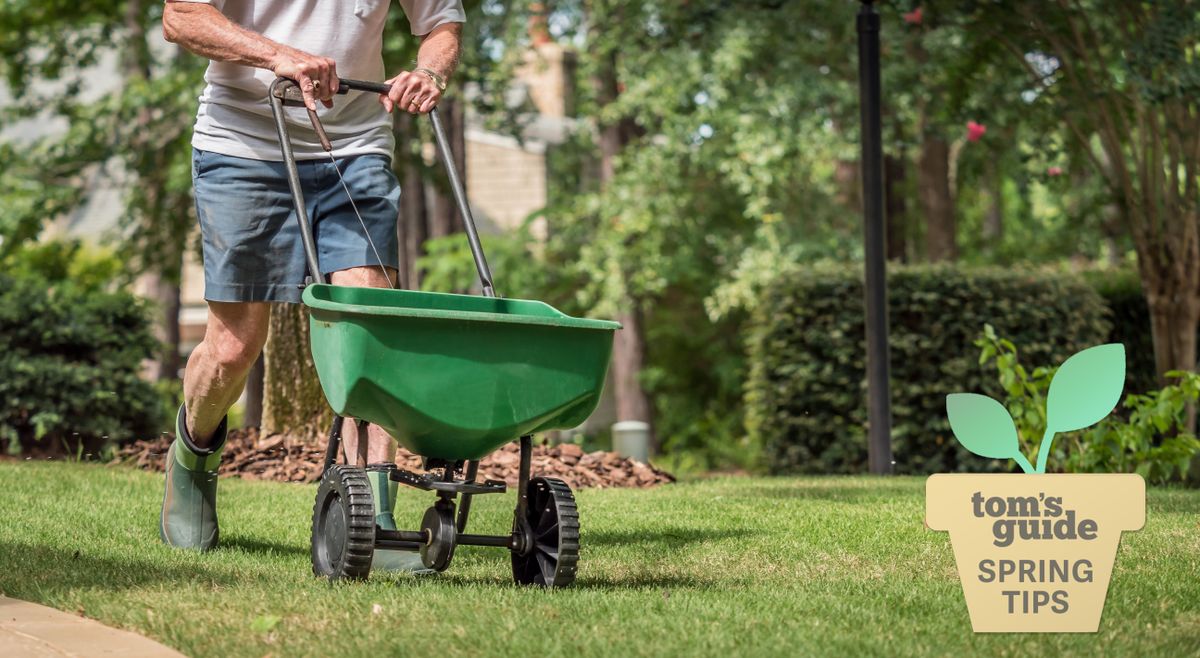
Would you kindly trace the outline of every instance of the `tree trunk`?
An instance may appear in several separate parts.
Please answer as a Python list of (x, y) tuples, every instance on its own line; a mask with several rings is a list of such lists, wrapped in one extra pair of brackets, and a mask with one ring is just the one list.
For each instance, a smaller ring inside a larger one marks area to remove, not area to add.
[(885, 211), (886, 233), (886, 256), (889, 261), (907, 262), (907, 201), (904, 189), (904, 184), (907, 177), (907, 163), (903, 155), (897, 156), (885, 155), (884, 162)]
[(307, 312), (301, 304), (277, 304), (272, 307), (269, 335), (265, 353), (265, 369), (263, 393), (262, 430), (265, 434), (283, 433), (302, 439), (314, 439), (327, 430), (333, 414), (325, 401), (310, 354)]
[(245, 401), (242, 428), (258, 428), (262, 426), (264, 393), (265, 361), (264, 356), (260, 355), (248, 375), (245, 390)]
[(163, 344), (155, 376), (158, 381), (169, 381), (178, 379), (180, 367), (180, 346), (181, 340), (179, 320), (181, 309), (180, 283), (171, 281), (160, 275), (155, 275), (153, 284), (155, 302), (161, 312), (158, 334)]
[[(616, 334), (614, 340), (612, 368), (617, 421), (636, 420), (645, 422), (653, 426), (653, 410), (639, 380), (639, 374), (645, 363), (645, 342), (643, 337), (641, 313), (637, 310), (619, 313), (618, 320), (623, 326)], [(651, 430), (652, 449), (657, 452), (657, 443)]]
[(145, 0), (129, 0), (125, 6), (124, 25), (126, 32), (126, 37), (121, 54), (122, 66), (127, 77), (149, 78), (150, 72), (150, 53), (143, 20)]
[[(921, 140), (917, 161), (917, 191), (918, 203), (925, 222), (925, 234), (926, 258), (930, 261), (957, 260), (957, 250), (953, 195), (950, 182), (951, 175), (950, 144), (929, 127), (928, 98), (937, 98), (942, 91), (935, 86), (925, 89), (926, 95), (918, 97), (917, 106), (918, 119), (917, 133)], [(910, 59), (919, 65), (924, 65), (930, 60), (921, 35), (928, 29), (927, 25), (911, 32), (905, 43), (905, 49)]]
[[(1151, 326), (1159, 386), (1165, 386), (1172, 383), (1166, 373), (1173, 371), (1195, 371), (1197, 356), (1196, 332), (1200, 317), (1200, 286), (1194, 277), (1189, 280), (1176, 280), (1156, 279), (1153, 289), (1147, 291), (1147, 301), (1151, 318)], [(1195, 404), (1189, 403), (1186, 408), (1185, 431), (1190, 433), (1195, 431), (1197, 410)], [(1191, 471), (1200, 474), (1200, 455), (1193, 457)]]
[(994, 159), (989, 158), (985, 166), (985, 174), (988, 198), (988, 203), (984, 218), (982, 236), (990, 248), (1002, 239), (1004, 231), (1003, 221), (1004, 209), (1004, 179), (997, 164)]
[(1200, 321), (1200, 282), (1193, 276), (1187, 276), (1191, 268), (1167, 268), (1157, 271), (1152, 267), (1142, 267), (1141, 262), (1148, 259), (1138, 258), (1151, 319), (1151, 326), (1159, 385), (1169, 384), (1166, 373), (1173, 370), (1195, 371), (1197, 354), (1196, 335), (1197, 326)]
[(397, 225), (401, 267), (401, 286), (407, 289), (419, 289), (421, 284), (421, 273), (416, 261), (424, 254), (423, 246), (429, 235), (425, 186), (417, 159), (419, 155), (419, 134), (413, 116), (405, 112), (397, 112), (393, 124), (397, 147), (394, 169), (401, 184), (402, 193), (400, 214)]
[(836, 190), (836, 201), (849, 210), (857, 214), (861, 214), (862, 208), (862, 187), (860, 183), (860, 177), (861, 163), (856, 159), (836, 159), (834, 166), (833, 178)]
[(1153, 297), (1148, 301), (1155, 352), (1156, 367), (1159, 374), (1159, 383), (1164, 386), (1169, 383), (1165, 373), (1174, 370), (1194, 370), (1196, 363), (1196, 344), (1195, 335), (1197, 324), (1200, 319), (1200, 302), (1194, 296), (1188, 303), (1174, 303), (1163, 297)]
[[(636, 420), (646, 422), (651, 428), (650, 432), (651, 452), (658, 452), (657, 438), (653, 428), (654, 410), (637, 377), (645, 365), (645, 345), (639, 299), (628, 292), (620, 303), (622, 310), (618, 317), (623, 326), (614, 339), (612, 370), (617, 421)], [(600, 126), (599, 136), (600, 164), (600, 184), (606, 187), (615, 177), (615, 161), (621, 150), (634, 138), (637, 128), (629, 118), (621, 118)], [(610, 52), (596, 58), (601, 62), (593, 79), (598, 101), (603, 106), (617, 99), (620, 89), (617, 77), (617, 53)], [(628, 290), (627, 282), (622, 282), (624, 288)]]
[(958, 255), (954, 201), (950, 185), (950, 150), (948, 142), (939, 136), (926, 133), (923, 140), (918, 165), (918, 196), (926, 224), (926, 257), (931, 262), (956, 260)]

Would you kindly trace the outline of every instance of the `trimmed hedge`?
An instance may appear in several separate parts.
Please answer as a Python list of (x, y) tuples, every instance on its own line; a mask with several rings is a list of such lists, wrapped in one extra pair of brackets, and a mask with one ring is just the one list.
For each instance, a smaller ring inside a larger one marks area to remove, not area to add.
[[(890, 334), (894, 456), (896, 473), (1003, 470), (1005, 463), (972, 456), (954, 440), (945, 416), (944, 397), (951, 392), (979, 392), (999, 396), (996, 373), (978, 364), (979, 349), (973, 344), (987, 322), (1021, 349), (1021, 362), (1031, 365), (1057, 363), (1078, 350), (1104, 342), (1110, 334), (1109, 314), (1099, 294), (1081, 279), (1064, 275), (935, 266), (893, 267), (889, 274)], [(853, 473), (867, 470), (864, 308), (861, 265), (805, 268), (783, 274), (762, 292), (749, 328), (749, 373), (745, 396), (748, 432), (763, 449), (767, 467), (774, 473)]]
[(0, 441), (11, 454), (33, 446), (56, 451), (62, 449), (96, 451), (113, 442), (153, 434), (161, 417), (161, 403), (153, 386), (139, 377), (142, 361), (152, 356), (157, 347), (144, 303), (127, 293), (102, 291), (75, 284), (68, 280), (52, 282), (37, 274), (0, 274)]

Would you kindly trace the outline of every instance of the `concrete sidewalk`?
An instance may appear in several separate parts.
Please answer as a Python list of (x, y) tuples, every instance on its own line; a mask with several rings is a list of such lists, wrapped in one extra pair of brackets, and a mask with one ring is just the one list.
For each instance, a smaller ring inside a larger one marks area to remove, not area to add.
[(65, 657), (119, 656), (131, 658), (183, 658), (182, 654), (137, 634), (108, 627), (96, 621), (39, 605), (0, 596), (0, 655), (37, 658), (48, 657), (60, 658)]

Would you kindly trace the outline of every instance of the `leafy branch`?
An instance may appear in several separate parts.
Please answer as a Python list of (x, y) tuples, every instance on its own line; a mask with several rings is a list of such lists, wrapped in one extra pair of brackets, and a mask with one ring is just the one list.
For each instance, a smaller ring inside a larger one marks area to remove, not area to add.
[[(1008, 410), (999, 402), (987, 396), (971, 393), (948, 394), (946, 403), (948, 419), (955, 436), (964, 447), (980, 456), (998, 459), (1013, 458), (1025, 473), (1045, 473), (1055, 434), (1077, 431), (1103, 420), (1119, 402), (1125, 379), (1125, 351), (1123, 345), (1114, 343), (1088, 348), (1068, 358), (1055, 372), (1035, 371), (1034, 376), (1050, 377), (1049, 389), (1045, 399), (1045, 430), (1037, 448), (1035, 467), (1020, 449), (1020, 441), (1016, 425)], [(1025, 386), (1028, 380), (1022, 371), (1015, 380), (1006, 383), (1006, 388), (1016, 385)], [(1015, 361), (1015, 347), (1004, 355)], [(986, 346), (981, 361), (989, 357)]]

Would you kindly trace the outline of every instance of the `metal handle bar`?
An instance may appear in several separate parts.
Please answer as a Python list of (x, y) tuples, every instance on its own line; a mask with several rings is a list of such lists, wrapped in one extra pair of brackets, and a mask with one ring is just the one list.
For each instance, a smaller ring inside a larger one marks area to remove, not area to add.
[[(316, 281), (320, 276), (319, 263), (310, 220), (306, 211), (297, 167), (291, 145), (283, 109), (284, 105), (303, 104), (294, 97), (288, 97), (288, 92), (300, 89), (296, 82), (288, 78), (278, 77), (270, 84), (269, 98), (274, 116), (289, 184), (302, 234), (302, 241), (311, 278)], [(467, 236), (484, 295), (490, 297), (496, 297), (491, 272), (487, 262), (459, 173), (455, 167), (452, 151), (439, 115), (435, 107), (429, 114), (437, 144), (458, 210), (462, 215)], [(352, 90), (386, 94), (391, 90), (388, 84), (350, 79), (339, 79), (338, 95), (345, 94)], [(319, 136), (323, 135), (324, 131), (315, 112), (310, 111), (309, 116)], [(327, 150), (332, 150), (326, 139), (322, 139), (322, 145)]]
[(484, 295), (490, 297), (495, 297), (492, 275), (484, 254), (473, 216), (470, 210), (464, 187), (454, 163), (454, 157), (441, 120), (435, 107), (429, 113), (436, 140), (456, 203), (464, 221), (464, 225)]
[(384, 83), (380, 83), (353, 79), (339, 78), (339, 88), (337, 94), (342, 95), (347, 93), (352, 90), (359, 91), (373, 92), (380, 94), (387, 94), (390, 90), (390, 86)]

